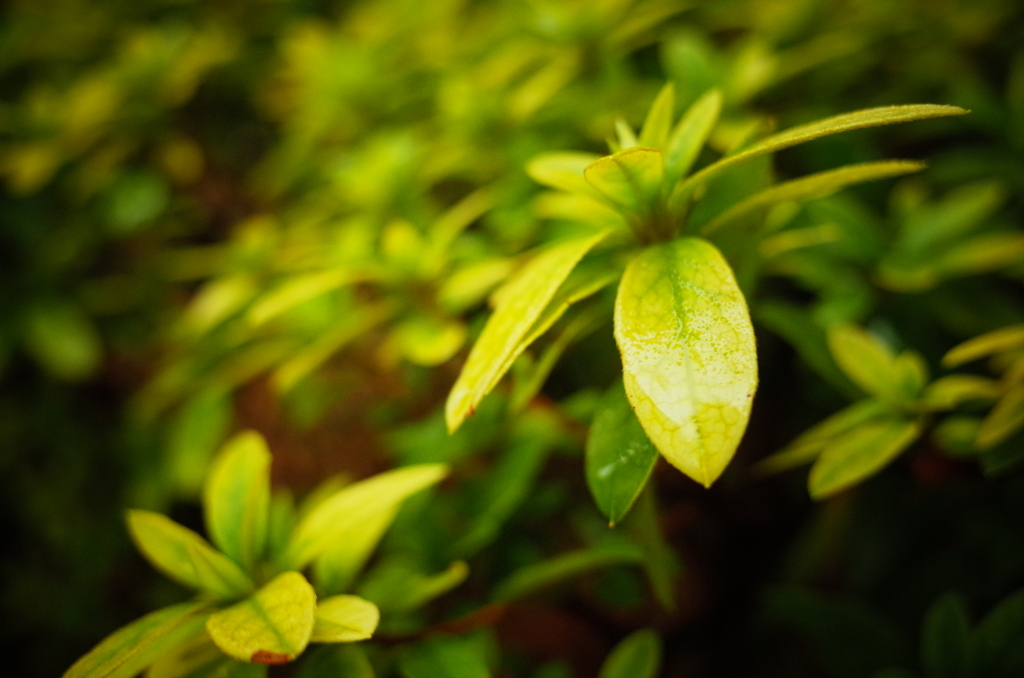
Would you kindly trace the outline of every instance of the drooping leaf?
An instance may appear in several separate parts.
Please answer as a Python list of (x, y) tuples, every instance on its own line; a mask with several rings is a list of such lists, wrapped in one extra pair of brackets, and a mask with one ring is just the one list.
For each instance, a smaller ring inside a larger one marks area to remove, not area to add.
[(629, 263), (619, 288), (615, 311), (615, 336), (623, 360), (625, 392), (648, 437), (667, 460), (696, 481), (708, 487), (719, 476), (732, 457), (745, 430), (757, 381), (756, 353), (753, 330), (744, 298), (724, 257), (707, 240), (684, 238), (645, 249)]
[(599, 678), (655, 678), (659, 671), (661, 663), (661, 640), (658, 634), (652, 629), (641, 629), (634, 632), (619, 642), (608, 656), (600, 669)]
[(285, 572), (276, 577), (248, 598), (233, 606), (210, 615), (206, 623), (206, 628), (212, 640), (224, 653), (241, 661), (265, 664), (278, 664), (290, 661), (303, 652), (310, 639), (316, 618), (316, 595), (312, 587), (299, 572)]
[(501, 302), (495, 310), (473, 348), (448, 398), (446, 405), (446, 419), (450, 433), (454, 431), (475, 409), (483, 397), (492, 390), (523, 348), (522, 341), (562, 284), (586, 253), (605, 237), (608, 232), (601, 232), (593, 235), (570, 240), (548, 248), (537, 255), (504, 287), (500, 296)]
[(811, 496), (816, 499), (826, 498), (863, 480), (882, 469), (920, 436), (922, 428), (921, 422), (887, 418), (862, 424), (835, 440), (824, 449), (812, 468), (809, 477), (809, 488)]
[(614, 526), (626, 515), (646, 483), (658, 457), (658, 451), (648, 438), (630, 405), (621, 382), (617, 382), (605, 395), (593, 420), (587, 440), (585, 468), (588, 487), (598, 507)]
[[(437, 482), (447, 474), (447, 467), (442, 464), (424, 464), (396, 469), (346, 487), (321, 503), (302, 518), (292, 535), (281, 561), (283, 569), (301, 569), (320, 554), (332, 547), (347, 548), (345, 540), (348, 535), (361, 533), (380, 513), (392, 513), (399, 504), (409, 496)], [(363, 541), (363, 548), (370, 545), (367, 541)]]
[(783, 202), (794, 201), (805, 201), (826, 197), (848, 186), (863, 182), (898, 176), (918, 171), (925, 167), (924, 163), (907, 161), (881, 161), (847, 166), (828, 171), (810, 175), (794, 180), (777, 184), (753, 195), (720, 214), (701, 228), (702, 235), (707, 235), (737, 222), (754, 213)]
[(244, 595), (252, 590), (252, 581), (236, 563), (215, 549), (201, 536), (158, 513), (140, 510), (129, 510), (128, 515), (128, 526), (132, 537), (142, 554), (158, 569), (170, 577), (188, 586), (209, 592), (221, 598), (228, 598)]
[(201, 603), (184, 603), (162, 609), (145, 616), (111, 634), (65, 672), (63, 678), (132, 678), (145, 669), (162, 655), (193, 636), (204, 627), (208, 614), (208, 607)]
[(371, 638), (380, 620), (380, 613), (376, 605), (369, 601), (354, 595), (338, 595), (319, 601), (316, 608), (316, 619), (310, 642), (331, 643), (360, 641)]
[(1024, 347), (1024, 324), (1009, 326), (980, 335), (962, 343), (950, 350), (942, 359), (942, 364), (947, 367), (955, 367), (980, 358), (999, 353)]
[(650, 109), (644, 121), (638, 141), (638, 146), (653, 148), (661, 148), (667, 139), (674, 116), (675, 97), (673, 84), (669, 82), (660, 91)]
[(207, 529), (214, 543), (228, 556), (244, 568), (252, 568), (264, 552), (267, 535), (267, 526), (270, 497), (270, 472), (271, 455), (262, 436), (257, 432), (249, 430), (238, 434), (226, 444), (210, 471), (204, 491), (203, 500)]
[(712, 89), (705, 93), (695, 102), (689, 108), (672, 132), (664, 149), (665, 165), (665, 184), (669, 190), (684, 176), (688, 173), (693, 164), (718, 121), (722, 105), (722, 94), (718, 89)]
[(969, 618), (963, 601), (955, 594), (946, 594), (934, 602), (926, 613), (922, 630), (921, 647), (921, 661), (927, 678), (966, 678), (969, 674)]

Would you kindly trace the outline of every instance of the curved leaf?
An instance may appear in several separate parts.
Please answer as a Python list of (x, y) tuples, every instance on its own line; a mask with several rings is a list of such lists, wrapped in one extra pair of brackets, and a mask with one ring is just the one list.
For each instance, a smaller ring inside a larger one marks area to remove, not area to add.
[(942, 364), (947, 367), (955, 367), (977, 359), (991, 355), (1024, 347), (1024, 324), (1019, 324), (998, 329), (975, 337), (960, 344), (949, 351), (942, 359)]
[(353, 642), (371, 638), (380, 620), (380, 612), (375, 604), (358, 596), (348, 595), (338, 595), (320, 601), (316, 609), (316, 620), (310, 641), (324, 643)]
[(825, 448), (811, 470), (809, 477), (809, 488), (811, 496), (816, 499), (823, 499), (851, 486), (878, 472), (920, 436), (922, 429), (921, 422), (893, 419), (886, 419), (866, 423), (849, 432)]
[(293, 659), (304, 650), (310, 639), (314, 627), (316, 611), (316, 596), (313, 588), (299, 572), (285, 572), (275, 578), (250, 597), (235, 605), (211, 615), (205, 625), (212, 640), (224, 653), (241, 661), (268, 664), (284, 663)]
[(756, 347), (747, 305), (727, 262), (713, 245), (698, 238), (685, 238), (645, 249), (629, 263), (618, 291), (615, 310), (615, 336), (623, 360), (625, 392), (649, 438), (668, 461), (702, 485), (709, 486), (719, 476), (732, 457), (746, 427), (757, 382)]
[(641, 215), (648, 214), (653, 207), (654, 202), (659, 195), (664, 174), (664, 162), (661, 152), (653, 148), (633, 147), (596, 160), (585, 168), (584, 173), (587, 182), (617, 208), (626, 212)]
[(721, 92), (712, 88), (692, 104), (673, 131), (664, 150), (665, 162), (665, 184), (670, 189), (689, 171), (717, 122), (720, 114), (723, 100)]
[(229, 440), (214, 463), (205, 486), (203, 499), (207, 530), (213, 541), (225, 554), (244, 567), (252, 568), (263, 554), (266, 543), (270, 488), (269, 475), (271, 456), (263, 437), (257, 431), (243, 431)]
[(600, 670), (599, 678), (655, 678), (660, 668), (661, 660), (661, 640), (658, 634), (652, 629), (641, 629), (631, 634), (618, 643), (606, 659)]
[(668, 137), (674, 115), (675, 98), (674, 93), (674, 86), (670, 81), (660, 90), (646, 117), (637, 144), (644, 147), (661, 148)]

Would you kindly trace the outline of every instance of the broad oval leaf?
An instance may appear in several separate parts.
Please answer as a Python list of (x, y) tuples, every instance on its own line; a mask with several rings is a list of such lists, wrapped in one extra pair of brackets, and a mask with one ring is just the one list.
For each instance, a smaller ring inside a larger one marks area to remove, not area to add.
[(141, 510), (129, 510), (128, 515), (129, 531), (142, 554), (159, 570), (183, 584), (209, 592), (221, 598), (229, 598), (247, 594), (253, 587), (251, 580), (236, 563), (211, 547), (209, 543), (199, 535), (158, 513)]
[(207, 619), (207, 606), (202, 603), (184, 603), (162, 609), (149, 614), (116, 631), (102, 641), (64, 673), (63, 678), (131, 678), (149, 666), (165, 653), (187, 640), (201, 630)]
[(631, 634), (616, 645), (603, 664), (599, 674), (599, 678), (655, 678), (660, 668), (661, 660), (661, 640), (658, 634), (652, 629), (641, 629)]
[(316, 609), (316, 620), (310, 641), (323, 643), (354, 642), (371, 638), (380, 620), (380, 612), (375, 604), (361, 597), (350, 595), (337, 595), (320, 601)]
[(266, 544), (270, 489), (269, 475), (271, 456), (264, 439), (257, 431), (242, 431), (228, 441), (214, 463), (205, 486), (203, 499), (207, 529), (213, 541), (225, 554), (244, 567), (252, 568), (263, 554)]
[[(319, 504), (304, 517), (294, 531), (282, 559), (284, 569), (301, 569), (313, 559), (333, 546), (349, 548), (348, 540), (355, 539), (361, 531), (372, 529), (377, 540), (383, 531), (373, 520), (381, 514), (393, 515), (398, 505), (409, 496), (437, 482), (447, 474), (447, 466), (440, 464), (423, 464), (396, 469), (345, 487)], [(376, 545), (376, 540), (359, 540), (362, 549), (371, 549)]]
[(629, 263), (618, 291), (615, 310), (615, 335), (622, 358), (626, 394), (650, 440), (670, 463), (707, 488), (719, 476), (732, 457), (745, 430), (757, 384), (756, 344), (746, 303), (727, 262), (712, 244), (697, 238), (684, 238), (645, 249)]
[(812, 468), (809, 477), (809, 488), (811, 496), (816, 499), (826, 498), (863, 480), (882, 469), (920, 436), (922, 429), (921, 422), (890, 418), (866, 423), (835, 440), (824, 449)]
[(212, 640), (224, 653), (241, 661), (268, 664), (284, 663), (292, 660), (305, 649), (311, 637), (316, 618), (316, 594), (306, 579), (299, 572), (285, 572), (272, 580), (250, 597), (231, 607), (212, 614), (206, 622), (206, 628)]
[(648, 438), (630, 405), (621, 382), (617, 382), (605, 395), (594, 418), (587, 440), (585, 468), (588, 486), (598, 507), (609, 520), (611, 525), (615, 525), (626, 515), (646, 483), (658, 457), (658, 451)]
[(492, 390), (525, 346), (521, 343), (564, 281), (586, 253), (607, 235), (607, 231), (566, 241), (548, 248), (537, 255), (500, 291), (500, 302), (474, 345), (464, 366), (447, 400), (445, 413), (449, 432), (454, 432), (475, 409), (483, 397)]

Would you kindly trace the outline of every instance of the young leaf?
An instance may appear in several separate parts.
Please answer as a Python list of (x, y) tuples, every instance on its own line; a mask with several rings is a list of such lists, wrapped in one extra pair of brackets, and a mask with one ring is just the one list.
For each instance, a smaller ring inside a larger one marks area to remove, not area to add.
[[(392, 515), (398, 505), (409, 496), (437, 482), (447, 474), (447, 467), (442, 464), (423, 464), (393, 470), (345, 487), (310, 511), (300, 522), (293, 533), (281, 562), (284, 569), (301, 569), (317, 556), (333, 546), (348, 548), (346, 538), (367, 529), (375, 517), (383, 513)], [(362, 548), (375, 546), (363, 541)]]
[(616, 645), (603, 664), (600, 670), (599, 678), (655, 678), (659, 672), (661, 661), (661, 640), (658, 634), (652, 629), (641, 629), (631, 634)]
[(557, 152), (538, 155), (529, 162), (526, 167), (527, 174), (540, 184), (571, 193), (583, 193), (589, 195), (596, 195), (595, 191), (586, 181), (583, 174), (585, 168), (600, 157), (594, 154), (578, 152)]
[(1007, 438), (1024, 425), (1024, 384), (1018, 384), (1006, 392), (984, 420), (978, 432), (977, 445), (981, 450), (991, 449)]
[(81, 658), (64, 674), (62, 678), (132, 678), (163, 655), (201, 630), (207, 619), (207, 606), (202, 603), (185, 603), (165, 608), (149, 614), (114, 632)]
[(353, 642), (371, 638), (380, 620), (380, 612), (375, 604), (357, 596), (347, 595), (339, 595), (327, 598), (319, 602), (316, 609), (316, 618), (310, 642), (334, 643), (343, 642)]
[(967, 110), (953, 106), (922, 104), (874, 108), (839, 115), (789, 129), (765, 138), (739, 153), (722, 159), (704, 168), (679, 185), (675, 193), (691, 195), (695, 189), (737, 163), (822, 137), (853, 130), (922, 119), (965, 114)]
[(991, 355), (1024, 347), (1024, 324), (1006, 327), (983, 334), (962, 343), (950, 350), (942, 359), (942, 364), (946, 367), (955, 367)]
[(638, 141), (634, 132), (628, 123), (623, 118), (618, 118), (615, 123), (616, 139), (614, 143), (608, 142), (613, 153), (633, 148), (638, 145)]
[(250, 597), (233, 606), (210, 615), (205, 627), (213, 641), (224, 653), (241, 661), (265, 664), (277, 664), (291, 661), (304, 650), (310, 639), (314, 627), (316, 612), (316, 595), (312, 587), (299, 572), (286, 572), (276, 577)]
[(244, 595), (253, 589), (252, 581), (237, 564), (213, 548), (201, 536), (158, 513), (140, 510), (129, 510), (128, 515), (129, 530), (139, 550), (158, 569), (170, 577), (188, 586), (207, 591), (221, 598), (228, 598)]
[(831, 328), (828, 333), (828, 343), (834, 357), (839, 365), (848, 376), (867, 393), (890, 402), (899, 401), (902, 395), (896, 379), (895, 356), (887, 345), (862, 328), (852, 325), (838, 325)]
[(581, 576), (595, 570), (614, 565), (643, 563), (643, 553), (637, 548), (592, 548), (565, 553), (533, 565), (529, 565), (513, 573), (495, 587), (492, 597), (494, 601), (509, 601), (527, 597), (545, 589)]
[(783, 202), (792, 201), (807, 201), (825, 197), (853, 184), (912, 173), (925, 168), (923, 163), (907, 161), (884, 161), (851, 165), (828, 171), (810, 175), (794, 180), (777, 184), (753, 195), (720, 214), (700, 229), (701, 235), (707, 235), (729, 225), (733, 224), (754, 213)]
[(609, 520), (611, 525), (618, 523), (627, 513), (646, 483), (658, 457), (658, 452), (645, 433), (630, 405), (621, 382), (617, 382), (605, 395), (593, 420), (587, 440), (585, 469), (588, 486), (598, 507)]
[(599, 159), (587, 166), (584, 171), (585, 180), (602, 195), (610, 204), (627, 213), (638, 215), (645, 215), (649, 214), (660, 191), (664, 173), (664, 164), (661, 152), (655, 149), (639, 147), (633, 147)]
[(931, 409), (940, 410), (953, 409), (963, 402), (974, 401), (988, 401), (995, 400), (1000, 393), (999, 383), (991, 379), (974, 375), (955, 374), (943, 377), (928, 384), (922, 396), (922, 403)]
[(317, 590), (322, 594), (332, 595), (347, 590), (353, 580), (363, 567), (384, 534), (394, 521), (399, 508), (399, 503), (391, 507), (368, 516), (359, 524), (352, 524), (336, 537), (336, 546), (327, 548), (314, 561), (314, 573)]
[(451, 433), (475, 410), (483, 396), (492, 390), (523, 348), (521, 342), (553, 297), (558, 289), (585, 254), (606, 236), (608, 232), (601, 232), (594, 235), (573, 239), (548, 248), (537, 255), (505, 287), (500, 296), (501, 302), (495, 310), (473, 348), (448, 398), (446, 405), (446, 420)]
[(727, 262), (713, 245), (698, 238), (684, 238), (645, 249), (629, 263), (618, 291), (615, 310), (615, 336), (622, 357), (626, 394), (649, 438), (670, 463), (707, 488), (719, 476), (732, 457), (746, 427), (757, 382), (755, 339), (746, 303)]
[(863, 424), (834, 441), (825, 448), (811, 470), (809, 477), (809, 488), (811, 496), (816, 499), (823, 499), (851, 486), (878, 472), (921, 435), (922, 425), (918, 422), (890, 418)]
[(638, 142), (638, 146), (653, 148), (661, 148), (667, 139), (673, 118), (675, 101), (674, 92), (674, 85), (670, 82), (662, 88), (651, 107), (642, 127)]
[(241, 566), (251, 569), (262, 556), (266, 544), (270, 489), (269, 474), (271, 455), (262, 436), (254, 431), (244, 431), (232, 438), (225, 446), (211, 469), (204, 491), (203, 500), (207, 529), (214, 543), (228, 556)]
[(718, 120), (722, 105), (722, 94), (718, 89), (708, 91), (692, 104), (673, 131), (664, 149), (665, 165), (665, 185), (670, 189), (689, 171)]
[(950, 593), (943, 596), (933, 603), (926, 614), (922, 630), (921, 647), (921, 661), (927, 678), (966, 678), (969, 674), (969, 621), (967, 611), (962, 600), (955, 594)]

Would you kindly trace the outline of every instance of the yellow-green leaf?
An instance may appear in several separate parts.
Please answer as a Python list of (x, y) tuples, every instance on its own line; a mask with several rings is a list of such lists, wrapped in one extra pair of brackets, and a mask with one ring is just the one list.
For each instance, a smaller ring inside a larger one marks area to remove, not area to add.
[(670, 189), (689, 171), (716, 124), (720, 114), (723, 100), (721, 92), (715, 88), (707, 92), (691, 105), (673, 131), (664, 149), (665, 163), (665, 185)]
[(578, 152), (555, 152), (542, 154), (533, 158), (526, 166), (526, 171), (529, 176), (539, 183), (554, 188), (572, 193), (584, 193), (590, 195), (594, 194), (593, 190), (584, 178), (584, 169), (600, 157), (594, 154)]
[(188, 586), (207, 591), (221, 598), (229, 598), (246, 594), (252, 590), (253, 585), (250, 579), (236, 563), (215, 549), (201, 536), (158, 513), (140, 510), (129, 510), (128, 515), (129, 530), (138, 548), (153, 565), (168, 576)]
[(376, 629), (380, 618), (379, 609), (371, 602), (354, 595), (337, 595), (320, 601), (316, 609), (316, 619), (310, 642), (332, 643), (361, 641), (370, 638)]
[(974, 375), (967, 375), (955, 374), (942, 377), (929, 384), (923, 393), (922, 402), (927, 408), (938, 410), (951, 409), (964, 402), (973, 401), (985, 401), (994, 400), (998, 397), (1000, 389), (999, 383), (991, 379)]
[(504, 287), (499, 296), (501, 300), (474, 346), (448, 398), (446, 405), (446, 421), (450, 432), (456, 430), (475, 409), (484, 396), (492, 390), (524, 347), (522, 341), (562, 284), (585, 254), (607, 235), (607, 231), (567, 241), (548, 248), (537, 255)]
[(311, 638), (316, 616), (316, 594), (306, 579), (299, 572), (286, 572), (279, 575), (250, 597), (235, 605), (211, 615), (206, 623), (206, 628), (215, 644), (226, 654), (241, 661), (268, 664), (286, 663), (303, 652)]
[(207, 529), (214, 543), (229, 557), (243, 567), (252, 568), (263, 554), (266, 542), (270, 487), (269, 475), (271, 456), (264, 439), (258, 432), (249, 430), (239, 433), (226, 443), (211, 469), (204, 491), (203, 500)]
[(761, 210), (783, 202), (792, 201), (806, 201), (825, 197), (853, 184), (912, 173), (925, 168), (923, 163), (908, 161), (885, 161), (852, 165), (803, 177), (792, 181), (780, 183), (753, 195), (740, 202), (719, 215), (702, 227), (702, 234), (707, 235)]
[(661, 148), (667, 139), (674, 116), (675, 97), (674, 92), (674, 85), (670, 82), (662, 88), (651, 107), (642, 127), (638, 141), (638, 145), (651, 148)]
[(895, 365), (896, 357), (888, 346), (867, 331), (857, 326), (847, 324), (831, 327), (828, 333), (829, 348), (840, 367), (859, 387), (869, 394), (890, 402), (900, 400), (902, 395), (897, 378)]
[(596, 160), (585, 168), (584, 173), (587, 182), (603, 196), (610, 204), (627, 213), (639, 215), (649, 214), (654, 207), (655, 202), (660, 193), (664, 172), (664, 162), (661, 152), (655, 149), (639, 147), (633, 147)]
[(920, 422), (890, 418), (866, 423), (836, 439), (824, 449), (812, 468), (809, 477), (810, 495), (816, 499), (823, 499), (851, 486), (876, 473), (898, 456), (901, 452), (920, 436), (923, 427)]
[(614, 647), (600, 669), (599, 678), (655, 678), (659, 671), (661, 663), (661, 639), (653, 629), (641, 629), (629, 635)]
[(623, 361), (625, 390), (643, 428), (664, 457), (687, 475), (707, 487), (719, 476), (732, 457), (746, 427), (757, 382), (755, 339), (746, 303), (727, 262), (712, 244), (697, 238), (684, 238), (645, 249), (628, 264), (618, 291), (615, 310), (615, 335)]
[[(393, 470), (345, 487), (319, 504), (304, 517), (294, 531), (282, 559), (283, 567), (287, 569), (301, 569), (313, 559), (331, 547), (350, 548), (349, 541), (358, 538), (359, 533), (372, 527), (376, 533), (378, 527), (371, 521), (382, 513), (393, 513), (398, 505), (409, 496), (437, 482), (447, 474), (447, 467), (442, 464), (422, 464)], [(376, 542), (366, 544), (360, 541), (363, 548), (375, 546)]]
[(1006, 327), (980, 335), (962, 343), (950, 350), (942, 359), (943, 365), (947, 367), (955, 367), (980, 358), (1006, 351), (1024, 348), (1024, 324), (1019, 324)]
[(985, 450), (992, 448), (1007, 438), (1024, 425), (1024, 384), (1018, 384), (1006, 392), (982, 423), (978, 432), (977, 445), (980, 449)]
[(64, 673), (63, 678), (132, 678), (174, 647), (186, 641), (202, 628), (207, 618), (206, 605), (199, 603), (182, 603), (153, 612), (118, 630), (102, 641)]

